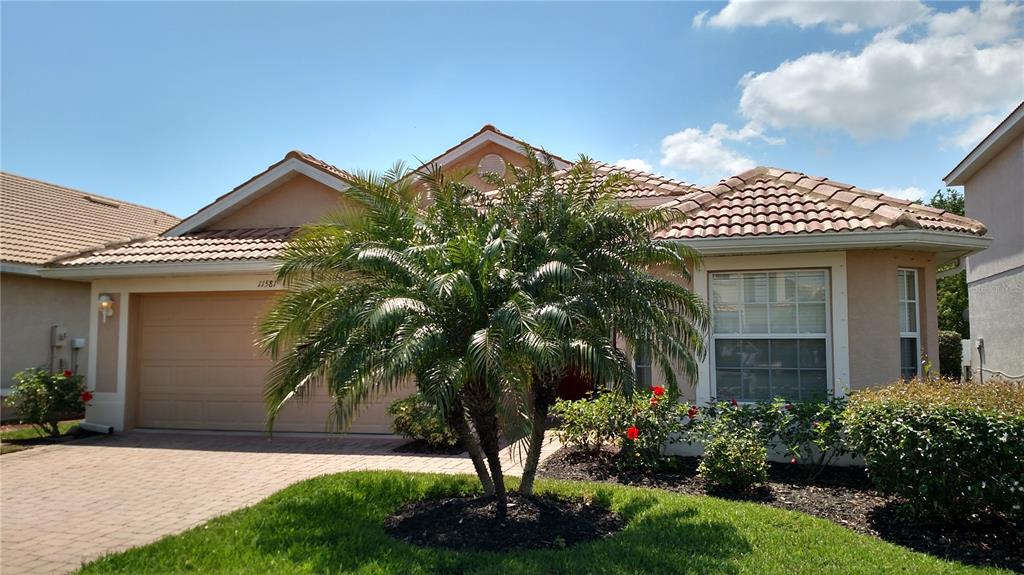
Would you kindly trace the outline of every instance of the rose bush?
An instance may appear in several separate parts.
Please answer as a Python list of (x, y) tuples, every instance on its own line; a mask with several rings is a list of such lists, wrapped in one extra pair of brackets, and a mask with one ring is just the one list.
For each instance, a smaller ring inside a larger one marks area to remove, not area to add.
[(81, 417), (88, 402), (92, 400), (92, 394), (85, 386), (84, 377), (67, 370), (55, 374), (41, 368), (32, 368), (16, 373), (13, 378), (15, 382), (7, 401), (18, 413), (22, 422), (31, 424), (44, 434), (55, 437), (60, 435), (59, 422), (63, 420)]

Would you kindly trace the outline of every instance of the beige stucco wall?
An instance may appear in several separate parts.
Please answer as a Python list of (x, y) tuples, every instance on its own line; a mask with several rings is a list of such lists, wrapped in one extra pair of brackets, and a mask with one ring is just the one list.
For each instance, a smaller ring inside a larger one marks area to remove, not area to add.
[(254, 199), (204, 226), (208, 230), (289, 227), (296, 227), (320, 220), (341, 208), (344, 200), (342, 194), (336, 190), (301, 174), (295, 174), (286, 180), (267, 190)]
[(898, 290), (898, 268), (918, 269), (919, 296), (921, 319), (921, 340), (923, 349), (938, 372), (938, 351), (935, 266), (934, 254), (929, 253), (892, 250), (854, 250), (847, 252), (848, 311), (851, 387), (855, 389), (894, 382), (900, 375), (900, 340)]
[(526, 158), (522, 153), (512, 151), (507, 148), (492, 142), (486, 142), (467, 153), (452, 163), (445, 167), (445, 171), (453, 174), (468, 171), (469, 175), (462, 181), (481, 190), (491, 191), (496, 187), (484, 181), (477, 173), (477, 165), (483, 157), (492, 153), (500, 156), (507, 162), (517, 166), (525, 166), (528, 162)]
[[(71, 367), (71, 338), (88, 338), (88, 324), (90, 309), (90, 289), (87, 283), (57, 280), (7, 273), (1, 273), (0, 278), (0, 358), (0, 376), (3, 388), (10, 388), (12, 375), (28, 367), (46, 367), (50, 358), (51, 325), (62, 325), (67, 329), (68, 339), (56, 355), (55, 368), (64, 369)], [(77, 361), (80, 372), (84, 372), (86, 368), (86, 349), (78, 353)]]
[(985, 223), (993, 240), (989, 247), (967, 258), (970, 327), (972, 342), (984, 341), (983, 355), (972, 345), (971, 367), (977, 378), (979, 369), (991, 370), (983, 376), (987, 378), (999, 372), (1012, 376), (1024, 375), (1024, 263), (1024, 135), (1018, 137), (965, 183), (966, 214)]

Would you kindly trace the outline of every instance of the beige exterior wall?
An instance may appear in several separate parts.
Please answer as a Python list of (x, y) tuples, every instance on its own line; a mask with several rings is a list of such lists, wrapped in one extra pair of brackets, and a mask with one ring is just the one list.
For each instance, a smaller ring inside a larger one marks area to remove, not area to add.
[(898, 268), (918, 269), (920, 321), (922, 350), (932, 362), (934, 370), (938, 371), (938, 332), (936, 294), (935, 261), (932, 253), (887, 250), (856, 250), (847, 252), (851, 388), (856, 389), (890, 383), (900, 377), (900, 339), (898, 289)]
[[(3, 272), (0, 276), (0, 364), (0, 387), (9, 388), (14, 374), (26, 368), (47, 366), (50, 360), (51, 326), (60, 324), (67, 329), (68, 338), (63, 347), (57, 350), (53, 367), (57, 369), (73, 369), (71, 343), (71, 338), (88, 338), (89, 314), (93, 308), (90, 301), (90, 289), (88, 283), (48, 279)], [(77, 360), (79, 371), (85, 372), (87, 350), (83, 349), (78, 354)]]
[(487, 142), (472, 150), (444, 168), (447, 173), (458, 173), (462, 171), (469, 171), (468, 175), (463, 181), (469, 185), (485, 191), (493, 190), (495, 186), (487, 183), (479, 176), (477, 168), (478, 164), (483, 157), (489, 154), (496, 154), (502, 157), (505, 161), (517, 166), (526, 166), (528, 162), (525, 156), (521, 153), (512, 151), (507, 148), (492, 142)]
[(341, 208), (344, 200), (342, 194), (332, 188), (301, 174), (295, 174), (286, 180), (263, 192), (245, 204), (234, 209), (225, 215), (205, 225), (204, 229), (212, 230), (287, 227), (296, 227), (320, 220)]
[(993, 241), (988, 248), (967, 258), (970, 325), (972, 342), (984, 341), (983, 353), (979, 353), (977, 346), (972, 344), (971, 366), (976, 378), (983, 367), (986, 371), (984, 378), (992, 377), (998, 372), (1012, 376), (1024, 376), (1024, 265), (1024, 135), (1018, 137), (965, 182), (966, 215), (984, 222)]

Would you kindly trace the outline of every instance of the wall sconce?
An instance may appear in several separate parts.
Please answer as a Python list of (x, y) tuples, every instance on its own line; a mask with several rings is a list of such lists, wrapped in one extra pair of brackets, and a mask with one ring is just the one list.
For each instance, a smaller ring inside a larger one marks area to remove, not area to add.
[(106, 323), (107, 318), (113, 316), (114, 310), (114, 301), (108, 294), (99, 295), (98, 302), (99, 312), (104, 323)]

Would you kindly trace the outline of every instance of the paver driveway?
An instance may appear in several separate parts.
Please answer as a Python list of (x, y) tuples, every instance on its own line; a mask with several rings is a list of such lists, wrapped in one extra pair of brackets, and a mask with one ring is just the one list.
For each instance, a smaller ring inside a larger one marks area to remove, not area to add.
[[(145, 544), (169, 534), (180, 532), (216, 516), (256, 502), (294, 482), (322, 474), (364, 469), (388, 469), (472, 474), (472, 466), (467, 456), (432, 456), (392, 453), (401, 440), (346, 437), (301, 437), (234, 435), (131, 432), (4, 455), (0, 460), (0, 574), (68, 572), (105, 553)], [(522, 471), (505, 452), (506, 469), (513, 475)], [(558, 448), (554, 440), (545, 444), (544, 457)]]

